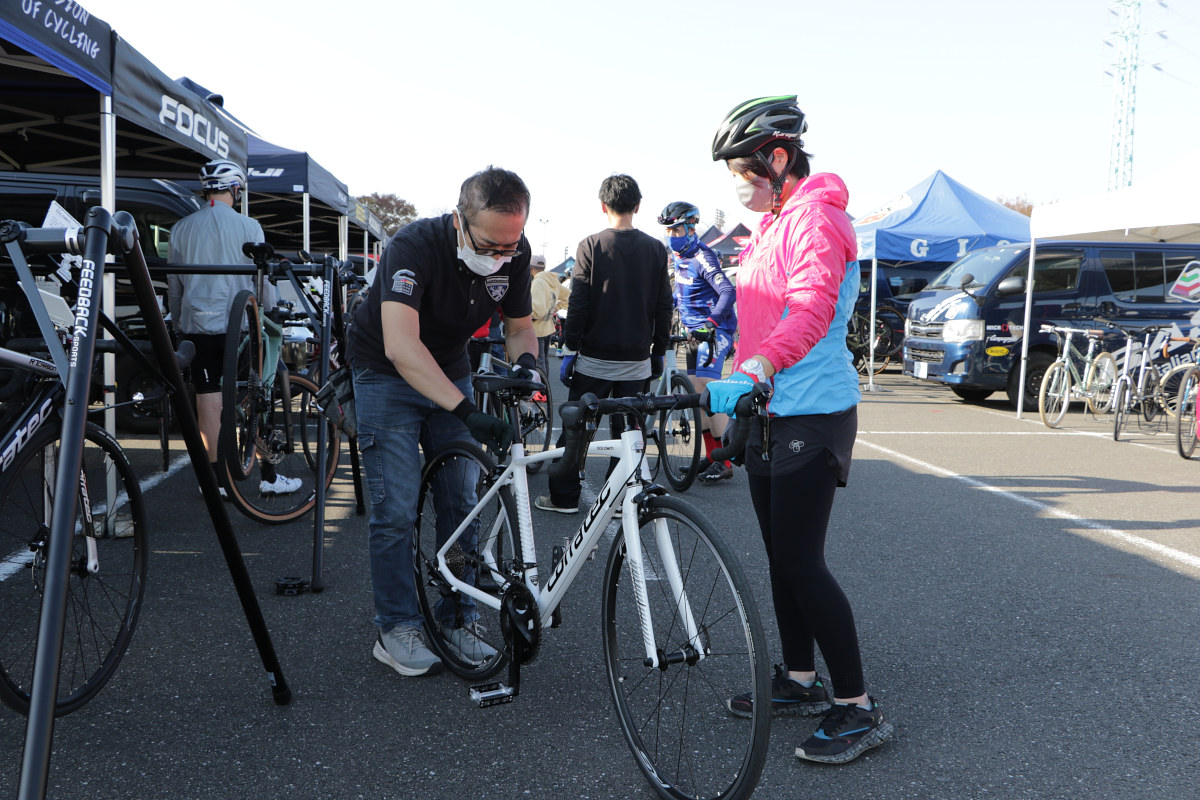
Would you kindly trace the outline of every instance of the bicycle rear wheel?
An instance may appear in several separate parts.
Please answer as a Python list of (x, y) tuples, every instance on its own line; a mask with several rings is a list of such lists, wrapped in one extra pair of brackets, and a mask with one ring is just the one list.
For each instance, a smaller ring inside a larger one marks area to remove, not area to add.
[(1177, 415), (1177, 402), (1182, 381), (1186, 373), (1194, 368), (1194, 364), (1180, 364), (1167, 370), (1162, 376), (1158, 384), (1158, 396), (1162, 409), (1170, 420), (1174, 420)]
[(1117, 378), (1118, 370), (1115, 358), (1111, 353), (1102, 352), (1095, 359), (1089, 367), (1085, 378), (1085, 389), (1087, 393), (1087, 400), (1089, 408), (1094, 415), (1099, 416), (1109, 413), (1113, 404), (1113, 387)]
[[(678, 491), (684, 492), (693, 484), (699, 467), (702, 439), (697, 408), (675, 408), (660, 412), (658, 426), (660, 462), (670, 485)], [(691, 382), (684, 374), (674, 374), (671, 379), (671, 394), (687, 395), (696, 393)]]
[[(544, 389), (530, 398), (521, 400), (518, 409), (519, 422), (526, 453), (533, 454), (544, 452), (553, 446), (553, 403), (550, 386), (545, 374), (539, 369)], [(526, 465), (527, 473), (532, 474), (540, 470), (545, 462), (536, 462)]]
[[(280, 524), (300, 517), (315, 506), (318, 473), (328, 489), (333, 479), (340, 452), (340, 439), (333, 423), (322, 414), (314, 399), (319, 387), (301, 375), (290, 375), (282, 367), (276, 374), (270, 407), (260, 415), (255, 452), (248, 474), (240, 480), (231, 473), (227, 488), (230, 500), (242, 513), (254, 520), (269, 524)], [(264, 482), (262, 473), (264, 460), (271, 463), (279, 477), (300, 481), (300, 485), (290, 491), (281, 491)], [(322, 424), (326, 430), (326, 446), (323, 460), (318, 458), (318, 434)], [(319, 473), (316, 466), (320, 460), (324, 471)]]
[(1114, 430), (1113, 439), (1118, 441), (1132, 411), (1132, 396), (1130, 380), (1125, 376), (1121, 376), (1118, 380), (1113, 395), (1113, 414)]
[(1039, 393), (1039, 411), (1041, 419), (1046, 426), (1053, 429), (1059, 426), (1069, 406), (1071, 387), (1071, 375), (1066, 363), (1060, 360), (1053, 363), (1047, 370), (1043, 378)]
[(1159, 398), (1159, 393), (1161, 377), (1158, 368), (1152, 365), (1147, 367), (1143, 377), (1140, 389), (1140, 409), (1143, 419), (1148, 423), (1153, 422), (1161, 409)]
[(236, 295), (229, 314), (225, 344), (222, 381), (222, 412), (219, 451), (230, 475), (238, 482), (248, 478), (254, 468), (255, 444), (258, 437), (259, 412), (264, 401), (262, 329), (257, 301), (252, 292), (244, 290)]
[[(89, 572), (84, 510), (77, 502), (56, 713), (58, 717), (76, 710), (94, 698), (116, 670), (136, 626), (144, 592), (148, 546), (144, 505), (139, 484), (121, 447), (101, 426), (87, 423), (82, 461), (92, 516), (98, 570)], [(61, 439), (61, 422), (57, 419), (46, 423), (18, 453), (0, 481), (0, 638), (0, 701), (19, 713), (28, 714), (43, 593), (50, 521), (54, 502), (55, 467)], [(109, 494), (110, 478), (116, 494)]]
[[(465, 597), (451, 587), (439, 571), (437, 553), (492, 485), (493, 458), (471, 442), (454, 442), (428, 456), (419, 489), (414, 551), (417, 592), (428, 644), (452, 672), (466, 679), (481, 680), (496, 675), (508, 660), (500, 622), (500, 611)], [(508, 486), (501, 488), (475, 518), (472, 532), (461, 536), (444, 556), (454, 576), (500, 599), (513, 576), (520, 572), (522, 561), (515, 505)], [(465, 652), (454, 643), (466, 626), (487, 647)]]
[(1200, 386), (1200, 371), (1193, 367), (1186, 371), (1180, 381), (1176, 403), (1176, 436), (1178, 452), (1183, 459), (1190, 459), (1197, 445), (1197, 393)]
[[(650, 499), (638, 522), (649, 615), (659, 666), (648, 666), (635, 579), (626, 571), (627, 545), (623, 531), (613, 543), (605, 571), (602, 594), (602, 641), (609, 684), (623, 733), (639, 767), (659, 795), (665, 798), (747, 798), (753, 793), (767, 755), (770, 729), (769, 708), (770, 686), (763, 629), (754, 599), (736, 558), (705, 517), (683, 500), (661, 496)], [(731, 696), (751, 691), (754, 711), (749, 721), (728, 714), (725, 703)]]

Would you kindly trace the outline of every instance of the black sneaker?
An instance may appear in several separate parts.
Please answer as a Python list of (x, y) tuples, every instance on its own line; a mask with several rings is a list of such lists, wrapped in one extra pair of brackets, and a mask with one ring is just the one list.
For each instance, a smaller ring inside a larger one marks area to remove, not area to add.
[[(772, 716), (794, 715), (799, 716), (818, 716), (828, 712), (831, 704), (823, 679), (818, 675), (813, 686), (807, 687), (788, 677), (780, 665), (775, 665), (775, 674), (771, 683), (772, 701), (771, 710)], [(730, 698), (726, 704), (729, 711), (739, 717), (751, 717), (753, 709), (753, 701), (750, 694), (746, 693)]]
[(828, 711), (815, 733), (802, 743), (795, 751), (797, 757), (816, 762), (839, 764), (849, 762), (867, 750), (883, 743), (894, 731), (893, 725), (885, 720), (877, 702), (871, 697), (872, 710), (867, 710), (853, 704), (836, 704)]
[(713, 484), (725, 480), (730, 480), (733, 476), (733, 471), (732, 466), (728, 466), (723, 462), (712, 462), (706, 470), (698, 474), (698, 480), (703, 483), (708, 484)]

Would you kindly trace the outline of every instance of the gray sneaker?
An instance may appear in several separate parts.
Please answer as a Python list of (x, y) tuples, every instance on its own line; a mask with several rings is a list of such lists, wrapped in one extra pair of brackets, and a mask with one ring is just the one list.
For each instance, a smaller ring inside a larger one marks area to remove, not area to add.
[(465, 662), (477, 665), (481, 664), (497, 656), (497, 651), (482, 638), (484, 628), (477, 621), (459, 628), (443, 630), (446, 645), (453, 655)]
[(406, 676), (419, 676), (437, 673), (441, 668), (443, 662), (425, 646), (420, 629), (405, 625), (396, 625), (392, 630), (379, 633), (373, 651), (374, 658), (391, 667), (400, 674)]

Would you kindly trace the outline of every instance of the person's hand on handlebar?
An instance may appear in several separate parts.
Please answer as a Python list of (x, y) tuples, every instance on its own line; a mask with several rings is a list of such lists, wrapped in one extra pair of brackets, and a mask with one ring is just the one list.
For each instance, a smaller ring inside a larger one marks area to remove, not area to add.
[(736, 417), (735, 409), (739, 399), (753, 390), (756, 383), (767, 381), (764, 371), (760, 363), (753, 359), (749, 359), (727, 378), (709, 382), (706, 387), (708, 396), (708, 404), (707, 413), (712, 414), (725, 414)]
[(463, 422), (474, 439), (500, 454), (506, 454), (513, 441), (513, 429), (508, 423), (494, 416), (480, 412), (470, 400), (464, 398), (451, 412)]
[(540, 374), (537, 370), (537, 365), (536, 356), (527, 352), (518, 357), (516, 361), (510, 368), (510, 376), (519, 379), (538, 383), (542, 383), (542, 379)]
[(689, 340), (699, 343), (702, 342), (713, 342), (715, 333), (717, 327), (711, 318), (707, 318), (705, 323), (688, 331)]

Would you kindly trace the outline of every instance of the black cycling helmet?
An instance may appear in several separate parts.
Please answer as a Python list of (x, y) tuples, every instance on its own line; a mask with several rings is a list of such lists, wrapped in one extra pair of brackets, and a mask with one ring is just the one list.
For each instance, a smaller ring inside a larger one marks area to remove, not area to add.
[(782, 140), (802, 147), (801, 135), (808, 129), (804, 114), (797, 104), (797, 95), (756, 98), (740, 104), (728, 113), (719, 127), (712, 144), (712, 156), (714, 161), (749, 156), (771, 143)]
[(667, 205), (660, 214), (657, 220), (658, 224), (670, 227), (681, 225), (697, 225), (699, 221), (699, 210), (695, 205), (682, 201), (676, 201)]

